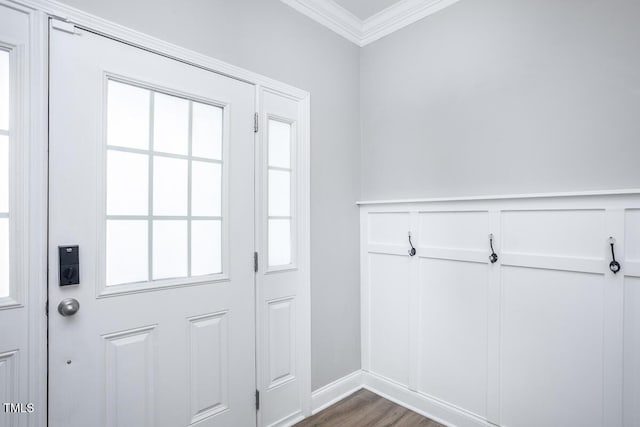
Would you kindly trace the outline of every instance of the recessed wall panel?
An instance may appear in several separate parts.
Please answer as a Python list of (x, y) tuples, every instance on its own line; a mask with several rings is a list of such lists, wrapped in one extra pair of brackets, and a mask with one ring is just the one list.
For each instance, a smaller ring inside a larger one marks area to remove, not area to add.
[(640, 262), (640, 209), (634, 209), (625, 211), (625, 234), (626, 256), (627, 260), (631, 261)]
[(605, 281), (603, 275), (516, 267), (502, 267), (502, 299), (500, 391), (501, 424), (507, 426), (536, 426), (549, 425), (550, 420), (557, 426), (604, 426), (603, 413), (603, 293)]
[(189, 350), (190, 364), (189, 375), (190, 393), (189, 397), (191, 422), (195, 423), (215, 415), (228, 407), (228, 353), (229, 349), (227, 311), (189, 319)]
[(420, 246), (458, 249), (471, 250), (486, 250), (488, 247), (488, 229), (489, 223), (488, 212), (424, 212), (420, 214)]
[(155, 325), (106, 335), (103, 336), (105, 344), (106, 410), (106, 426), (132, 426), (151, 427), (155, 426), (154, 413), (155, 398), (154, 393), (156, 369), (155, 332)]
[(369, 291), (370, 299), (369, 303), (370, 341), (370, 367), (373, 372), (403, 384), (408, 384), (409, 318), (409, 257), (378, 254), (369, 254)]
[(506, 211), (502, 213), (502, 233), (503, 251), (517, 253), (550, 256), (558, 256), (602, 258), (606, 247), (606, 242), (604, 226), (605, 210), (537, 210), (535, 211)]
[(409, 213), (370, 213), (368, 216), (368, 244), (406, 245), (410, 228)]
[(267, 307), (268, 314), (269, 360), (269, 387), (273, 387), (278, 385), (295, 377), (295, 370), (294, 366), (295, 356), (294, 352), (295, 348), (294, 338), (295, 336), (295, 298), (286, 299), (268, 302)]
[(640, 390), (640, 278), (636, 277), (627, 277), (625, 280), (624, 340), (625, 344), (624, 371), (624, 402), (625, 426), (640, 426)]
[(420, 259), (420, 308), (421, 318), (419, 330), (420, 344), (420, 374), (418, 390), (484, 417), (486, 413), (487, 385), (487, 331), (488, 269), (486, 264), (434, 259)]

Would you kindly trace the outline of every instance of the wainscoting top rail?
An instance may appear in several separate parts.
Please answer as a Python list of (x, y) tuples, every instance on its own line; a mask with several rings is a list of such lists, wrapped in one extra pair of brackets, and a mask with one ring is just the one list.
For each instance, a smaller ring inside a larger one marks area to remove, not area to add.
[(602, 190), (594, 191), (566, 192), (540, 193), (519, 194), (511, 195), (494, 195), (472, 196), (443, 197), (439, 198), (405, 199), (376, 200), (368, 201), (357, 201), (356, 205), (360, 206), (373, 205), (396, 204), (431, 203), (465, 201), (479, 201), (500, 200), (523, 199), (549, 198), (572, 197), (591, 197), (606, 196), (629, 195), (640, 195), (640, 187), (633, 189)]

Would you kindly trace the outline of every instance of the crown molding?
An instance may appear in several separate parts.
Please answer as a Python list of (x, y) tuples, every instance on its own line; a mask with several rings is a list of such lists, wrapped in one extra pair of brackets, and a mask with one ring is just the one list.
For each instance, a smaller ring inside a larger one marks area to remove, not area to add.
[(303, 14), (323, 25), (352, 42), (359, 45), (362, 38), (362, 30), (363, 24), (361, 20), (332, 0), (280, 0), (284, 3)]
[(284, 3), (314, 20), (359, 46), (362, 47), (411, 24), (455, 3), (460, 0), (401, 0), (389, 7), (364, 20), (360, 19), (332, 0), (280, 0)]
[(397, 3), (364, 20), (362, 30), (362, 37), (360, 42), (360, 46), (366, 45), (439, 11), (455, 3), (460, 0), (402, 0)]

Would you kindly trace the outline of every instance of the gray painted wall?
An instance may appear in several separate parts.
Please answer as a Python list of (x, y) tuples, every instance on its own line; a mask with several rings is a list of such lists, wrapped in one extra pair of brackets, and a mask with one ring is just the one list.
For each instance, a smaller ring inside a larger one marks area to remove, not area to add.
[(640, 2), (633, 0), (462, 0), (452, 6), (363, 48), (361, 54), (362, 199), (377, 199), (568, 191), (640, 187), (640, 12)]
[(295, 86), (311, 92), (311, 196), (312, 388), (316, 389), (360, 368), (359, 259), (359, 215), (355, 203), (359, 194), (359, 54), (356, 46), (276, 0), (193, 0), (186, 2), (171, 0), (64, 0), (69, 5), (151, 35)]
[(65, 0), (69, 5), (312, 92), (312, 224), (312, 385), (315, 389), (360, 368), (358, 222), (357, 199), (373, 199), (563, 191), (640, 187), (640, 72), (640, 3), (635, 0), (483, 0), (465, 0), (359, 50), (356, 46), (276, 0), (192, 0), (186, 4), (171, 0)]

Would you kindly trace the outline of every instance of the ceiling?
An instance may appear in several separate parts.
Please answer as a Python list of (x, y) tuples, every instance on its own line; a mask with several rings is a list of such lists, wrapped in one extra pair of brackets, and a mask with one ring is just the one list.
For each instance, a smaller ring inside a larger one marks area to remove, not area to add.
[(397, 3), (400, 0), (333, 0), (338, 4), (353, 14), (361, 20), (364, 20), (377, 13)]

